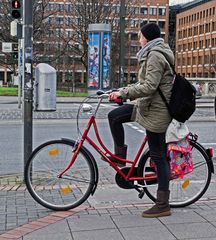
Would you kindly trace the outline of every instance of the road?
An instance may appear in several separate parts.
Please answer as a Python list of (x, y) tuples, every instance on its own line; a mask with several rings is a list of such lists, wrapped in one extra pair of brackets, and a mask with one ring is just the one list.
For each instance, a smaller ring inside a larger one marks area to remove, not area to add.
[[(16, 122), (12, 121), (7, 122), (3, 121), (4, 122), (0, 122), (0, 131), (1, 135), (0, 144), (0, 175), (11, 174), (21, 174), (23, 170), (23, 126), (21, 122)], [(76, 122), (73, 118), (72, 120), (35, 120), (33, 126), (33, 144), (34, 148), (40, 144), (46, 141), (53, 139), (60, 139), (61, 137), (73, 139), (77, 137), (76, 128)], [(213, 147), (216, 155), (216, 139), (215, 122), (188, 122), (188, 126), (191, 132), (196, 133), (199, 137), (199, 141), (207, 147), (209, 146)], [(129, 157), (133, 158), (133, 153), (137, 150), (143, 138), (144, 133), (144, 129), (135, 123), (132, 124), (125, 124), (126, 142), (129, 146)], [(99, 119), (98, 124), (99, 131), (103, 140), (107, 146), (112, 148), (112, 140), (110, 132), (107, 123), (107, 119)], [(85, 127), (86, 120), (81, 120), (81, 128)], [(99, 159), (97, 153), (93, 152), (97, 160)], [(99, 160), (99, 164), (105, 164)], [(93, 133), (90, 134), (93, 136)]]
[[(22, 174), (23, 170), (23, 135), (22, 110), (18, 108), (16, 98), (0, 97), (0, 131), (1, 135), (0, 142), (0, 175), (15, 174)], [(33, 146), (34, 148), (43, 142), (53, 139), (58, 139), (62, 137), (71, 138), (73, 139), (77, 137), (76, 130), (76, 115), (79, 103), (82, 99), (77, 99), (75, 102), (73, 98), (69, 98), (66, 103), (63, 98), (58, 101), (56, 112), (34, 112), (33, 129)], [(201, 99), (203, 98), (197, 100), (199, 106), (194, 114), (188, 124), (190, 131), (197, 133), (199, 137), (199, 141), (206, 146), (213, 146), (216, 155), (216, 140), (215, 119), (213, 105), (213, 99)], [(107, 146), (112, 148), (112, 139), (108, 128), (107, 119), (107, 113), (118, 105), (105, 102), (101, 106), (97, 116), (98, 117), (99, 129), (103, 140)], [(126, 133), (126, 140), (129, 147), (129, 157), (133, 158), (133, 154), (138, 148), (138, 144), (143, 140), (144, 129), (134, 122), (133, 124), (125, 125)], [(88, 114), (84, 113), (81, 117), (80, 126), (84, 128)], [(94, 102), (93, 107), (97, 106)], [(102, 164), (100, 160), (98, 164)]]

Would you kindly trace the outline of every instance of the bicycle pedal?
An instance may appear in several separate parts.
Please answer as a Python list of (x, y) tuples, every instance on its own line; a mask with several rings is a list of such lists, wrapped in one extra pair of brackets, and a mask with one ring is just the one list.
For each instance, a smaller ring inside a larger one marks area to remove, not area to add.
[(139, 194), (138, 195), (139, 198), (142, 199), (145, 193), (144, 190), (141, 190)]

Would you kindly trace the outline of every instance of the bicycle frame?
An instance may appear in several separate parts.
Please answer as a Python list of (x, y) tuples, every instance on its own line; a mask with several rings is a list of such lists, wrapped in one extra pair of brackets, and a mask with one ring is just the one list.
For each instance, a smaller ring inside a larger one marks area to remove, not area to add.
[[(70, 162), (64, 171), (62, 171), (59, 175), (60, 178), (66, 173), (68, 169), (70, 169), (75, 161), (80, 150), (84, 143), (84, 141), (86, 141), (104, 158), (110, 165), (113, 168), (125, 179), (123, 180), (130, 181), (151, 180), (155, 179), (157, 178), (156, 174), (153, 174), (149, 173), (148, 176), (141, 177), (135, 176), (131, 176), (136, 164), (137, 163), (142, 152), (147, 142), (147, 136), (145, 136), (143, 141), (136, 155), (134, 160), (123, 159), (116, 156), (104, 145), (100, 137), (97, 126), (95, 118), (96, 113), (99, 107), (101, 101), (100, 100), (94, 114), (90, 117), (86, 127), (82, 134), (81, 138), (77, 143), (74, 150), (73, 149), (74, 154)], [(126, 163), (131, 164), (130, 168), (127, 174), (126, 174), (113, 162), (107, 157), (107, 153), (108, 154), (117, 160), (123, 162), (121, 163)], [(94, 131), (98, 142), (100, 145), (99, 147), (88, 135), (89, 131), (93, 125)]]

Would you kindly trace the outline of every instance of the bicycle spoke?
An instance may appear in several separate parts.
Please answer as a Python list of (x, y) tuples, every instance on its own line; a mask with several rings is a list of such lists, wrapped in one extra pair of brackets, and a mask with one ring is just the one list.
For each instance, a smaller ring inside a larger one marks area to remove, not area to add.
[[(191, 143), (193, 147), (192, 152), (193, 161), (194, 167), (193, 171), (184, 175), (183, 179), (176, 177), (170, 180), (170, 202), (171, 206), (176, 207), (181, 207), (186, 206), (197, 201), (197, 200), (201, 198), (206, 191), (210, 183), (211, 179), (211, 172), (210, 167), (208, 163), (209, 160), (204, 149), (198, 144), (192, 141)], [(156, 198), (157, 189), (157, 185), (152, 186), (147, 184), (148, 182), (146, 181), (146, 185), (145, 192), (154, 202)], [(142, 166), (144, 175), (148, 175), (148, 169), (150, 165), (150, 158), (148, 152), (148, 156), (146, 153), (146, 157)]]
[(25, 177), (28, 189), (34, 199), (44, 206), (56, 210), (63, 210), (70, 209), (79, 205), (89, 196), (94, 185), (94, 169), (89, 156), (84, 153), (79, 153), (76, 160), (68, 171), (60, 179), (59, 175), (68, 165), (72, 158), (72, 151), (73, 143), (62, 140), (55, 140), (47, 143), (36, 149), (25, 172)]

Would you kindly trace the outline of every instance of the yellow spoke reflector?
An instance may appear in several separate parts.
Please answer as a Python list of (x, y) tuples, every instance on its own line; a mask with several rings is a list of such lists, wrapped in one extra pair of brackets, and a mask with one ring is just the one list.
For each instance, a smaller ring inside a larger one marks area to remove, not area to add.
[(182, 184), (182, 188), (185, 189), (189, 186), (190, 182), (189, 178), (188, 180), (187, 178)]
[(71, 189), (69, 185), (68, 186), (60, 187), (60, 189), (61, 193), (66, 194), (71, 192)]
[(50, 157), (51, 156), (58, 155), (59, 153), (58, 149), (51, 149), (49, 152)]

